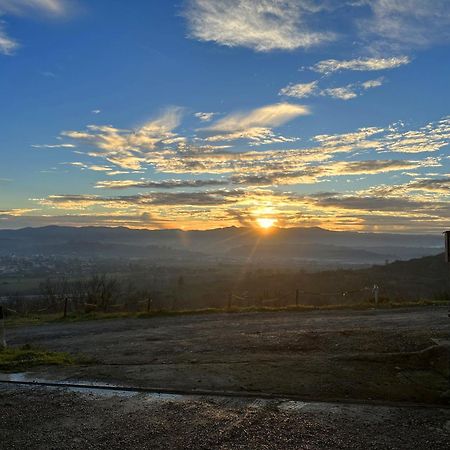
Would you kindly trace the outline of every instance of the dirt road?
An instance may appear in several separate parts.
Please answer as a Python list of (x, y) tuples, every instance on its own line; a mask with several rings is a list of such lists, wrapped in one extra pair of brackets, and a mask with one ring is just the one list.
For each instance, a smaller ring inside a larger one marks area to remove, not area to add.
[(439, 344), (449, 339), (450, 323), (445, 308), (427, 307), (421, 308), (355, 312), (349, 311), (224, 314), (96, 321), (23, 327), (8, 330), (8, 338), (11, 345), (34, 344), (53, 350), (84, 354), (96, 361), (92, 364), (63, 368), (40, 368), (33, 373), (38, 377), (56, 380), (90, 380), (153, 388), (170, 388), (191, 391), (198, 389), (222, 391), (274, 393), (280, 395), (294, 395), (307, 400), (354, 400), (368, 402), (410, 402), (447, 405), (449, 401), (448, 371), (449, 367), (448, 347)]

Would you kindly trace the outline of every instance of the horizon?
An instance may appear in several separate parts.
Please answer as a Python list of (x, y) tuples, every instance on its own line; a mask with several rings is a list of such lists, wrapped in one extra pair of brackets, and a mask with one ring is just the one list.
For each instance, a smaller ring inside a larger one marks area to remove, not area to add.
[(271, 226), (267, 229), (262, 228), (256, 224), (254, 225), (240, 226), (232, 225), (223, 227), (200, 229), (163, 228), (136, 228), (123, 225), (113, 225), (109, 226), (103, 225), (80, 225), (78, 226), (53, 224), (55, 225), (31, 226), (16, 228), (0, 228), (0, 232), (5, 231), (12, 231), (35, 230), (54, 228), (79, 229), (103, 229), (112, 230), (123, 229), (131, 231), (148, 231), (146, 232), (159, 231), (198, 232), (220, 231), (233, 229), (238, 230), (250, 230), (261, 236), (269, 236), (281, 231), (290, 230), (318, 230), (333, 233), (346, 233), (369, 234), (379, 235), (384, 234), (411, 236), (431, 236), (442, 235), (444, 232), (429, 232), (420, 233), (412, 231), (408, 232), (364, 231), (366, 230), (335, 230), (317, 226), (304, 227), (300, 226), (282, 227)]
[(183, 0), (179, 2), (134, 2), (132, 8), (102, 0), (91, 2), (84, 0), (0, 0), (0, 118), (2, 125), (0, 179), (0, 229), (37, 228), (50, 225), (80, 227), (123, 227), (142, 230), (211, 230), (233, 227), (252, 228), (268, 234), (278, 229), (309, 228), (370, 233), (436, 234), (446, 230), (450, 221), (450, 125), (448, 80), (450, 76), (450, 3), (439, 1), (431, 5), (425, 0), (403, 2), (333, 0), (266, 2), (255, 0)]

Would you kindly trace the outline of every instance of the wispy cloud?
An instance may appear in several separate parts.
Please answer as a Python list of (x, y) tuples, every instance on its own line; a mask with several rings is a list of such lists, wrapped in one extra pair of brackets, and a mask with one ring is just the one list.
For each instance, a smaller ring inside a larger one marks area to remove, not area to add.
[(300, 98), (316, 96), (330, 97), (332, 98), (344, 100), (349, 100), (360, 96), (363, 91), (381, 86), (383, 83), (383, 78), (377, 78), (379, 79), (368, 80), (364, 82), (351, 83), (345, 86), (327, 88), (321, 89), (317, 80), (310, 83), (292, 84), (280, 90), (279, 95)]
[(18, 16), (32, 14), (43, 14), (55, 16), (59, 16), (66, 15), (75, 1), (70, 2), (66, 0), (0, 0), (0, 12), (5, 14), (18, 15)]
[(450, 117), (445, 117), (437, 122), (428, 124), (416, 130), (410, 130), (404, 131), (402, 126), (392, 129), (390, 133), (386, 135), (385, 139), (386, 145), (386, 149), (392, 152), (411, 153), (434, 152), (449, 145), (450, 137)]
[(96, 182), (95, 188), (114, 189), (141, 188), (152, 189), (167, 189), (190, 188), (196, 188), (216, 186), (226, 185), (229, 184), (229, 180), (214, 179), (204, 180), (200, 179), (188, 180), (167, 180), (157, 181), (140, 179), (142, 180), (114, 180), (112, 181), (108, 180)]
[(352, 83), (345, 86), (330, 88), (323, 89), (320, 93), (321, 96), (328, 96), (337, 99), (345, 100), (349, 100), (360, 96), (362, 92), (370, 89), (382, 86), (383, 82), (383, 78), (378, 78), (380, 79), (368, 80), (364, 82)]
[(31, 145), (31, 147), (36, 148), (45, 148), (49, 149), (62, 148), (75, 148), (76, 146), (75, 144), (67, 143), (60, 143), (56, 144), (35, 144)]
[(285, 87), (280, 90), (279, 95), (287, 96), (291, 97), (300, 98), (304, 98), (312, 96), (317, 95), (318, 91), (318, 81), (311, 81), (313, 82), (305, 83), (291, 84)]
[(347, 70), (352, 71), (377, 71), (397, 68), (410, 63), (411, 62), (411, 58), (407, 56), (395, 56), (397, 57), (381, 58), (360, 58), (348, 60), (340, 60), (332, 59), (320, 61), (311, 67), (311, 70), (324, 74)]
[[(37, 15), (45, 16), (51, 18), (67, 17), (72, 10), (76, 0), (0, 0), (0, 16), (26, 16), (33, 17)], [(13, 55), (20, 46), (19, 42), (6, 33), (2, 21), (0, 21), (0, 54), (9, 55)]]
[(210, 112), (198, 112), (194, 114), (200, 121), (205, 122), (210, 122), (214, 117), (218, 113)]
[(253, 111), (234, 113), (229, 115), (211, 125), (206, 129), (211, 131), (232, 132), (245, 130), (256, 127), (274, 127), (279, 126), (299, 116), (310, 114), (310, 110), (306, 106), (287, 103), (278, 103), (251, 110)]
[(144, 162), (148, 159), (149, 153), (161, 145), (173, 143), (178, 137), (173, 131), (179, 124), (181, 119), (182, 109), (178, 107), (172, 107), (167, 109), (164, 114), (134, 130), (119, 129), (109, 125), (89, 125), (86, 131), (66, 131), (62, 133), (63, 137), (85, 142), (94, 146), (94, 149), (88, 153), (92, 156), (102, 157), (114, 164), (123, 168), (130, 169), (139, 169)]
[[(371, 8), (372, 16), (359, 20), (360, 32), (371, 40), (371, 45), (383, 47), (389, 46), (397, 49), (423, 47), (436, 43), (446, 42), (450, 37), (450, 3), (446, 0), (363, 0)], [(379, 42), (373, 42), (375, 36)]]
[(14, 39), (8, 35), (4, 29), (2, 22), (0, 20), (0, 53), (6, 55), (13, 55), (15, 52), (20, 46), (18, 42)]
[(331, 32), (314, 31), (311, 27), (307, 25), (308, 18), (321, 10), (320, 4), (314, 4), (308, 0), (285, 0), (276, 2), (268, 0), (189, 0), (184, 14), (187, 18), (191, 37), (203, 41), (210, 41), (230, 47), (241, 46), (264, 52), (275, 50), (293, 50), (297, 48), (306, 48), (326, 42), (334, 39), (335, 35)]
[(278, 142), (292, 142), (294, 139), (275, 134), (271, 128), (280, 126), (297, 117), (310, 114), (310, 110), (306, 106), (287, 103), (279, 103), (266, 106), (245, 112), (240, 112), (231, 114), (203, 129), (208, 135), (205, 139), (211, 142), (242, 139), (251, 140), (258, 144), (264, 144)]

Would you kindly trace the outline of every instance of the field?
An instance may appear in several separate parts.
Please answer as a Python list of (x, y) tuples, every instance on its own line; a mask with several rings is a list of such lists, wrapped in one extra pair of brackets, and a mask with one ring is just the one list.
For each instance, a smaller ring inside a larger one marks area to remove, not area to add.
[[(163, 433), (172, 427), (171, 421), (176, 419), (181, 441), (171, 436), (175, 448), (229, 448), (275, 448), (256, 445), (258, 439), (254, 438), (255, 447), (214, 445), (208, 439), (201, 441), (201, 429), (209, 430), (215, 440), (225, 436), (232, 442), (227, 424), (238, 433), (254, 433), (257, 425), (269, 439), (281, 439), (280, 430), (271, 435), (267, 429), (278, 421), (289, 430), (285, 448), (297, 448), (298, 439), (305, 439), (306, 448), (321, 448), (313, 434), (318, 431), (324, 440), (330, 430), (336, 430), (331, 447), (340, 449), (339, 439), (356, 439), (354, 448), (366, 448), (370, 439), (379, 444), (376, 448), (411, 448), (411, 442), (415, 442), (415, 448), (426, 448), (427, 442), (434, 443), (434, 448), (445, 448), (450, 439), (449, 382), (449, 321), (446, 308), (433, 306), (387, 310), (283, 312), (194, 315), (90, 321), (13, 327), (6, 330), (10, 344), (19, 346), (31, 343), (48, 350), (86, 356), (88, 363), (32, 368), (26, 377), (57, 381), (84, 382), (92, 381), (178, 393), (183, 402), (169, 400), (155, 404), (145, 400), (145, 394), (131, 398), (95, 399), (69, 392), (51, 391), (47, 412), (42, 412), (41, 399), (45, 394), (37, 388), (31, 392), (9, 387), (0, 391), (11, 407), (7, 412), (25, 420), (30, 406), (38, 414), (45, 414), (63, 404), (76, 416), (85, 410), (94, 431), (90, 435), (99, 436), (98, 422), (100, 415), (112, 430), (114, 421), (129, 420), (138, 410), (151, 408), (155, 448), (161, 445)], [(305, 409), (291, 411), (273, 407), (279, 399), (296, 404), (307, 401)], [(344, 425), (351, 415), (356, 427), (369, 427), (367, 436)], [(241, 400), (248, 396), (265, 400), (266, 406), (253, 409), (258, 400)], [(182, 435), (198, 445), (182, 447)], [(70, 425), (61, 420), (57, 423), (61, 433)], [(397, 446), (388, 447), (389, 436), (400, 441)], [(181, 422), (191, 420), (194, 429), (182, 427)], [(420, 431), (434, 429), (425, 440)], [(406, 427), (405, 420), (417, 425), (416, 429)], [(148, 438), (148, 424), (141, 423)], [(38, 436), (42, 431), (36, 427), (32, 429)], [(378, 430), (383, 430), (384, 437), (378, 436)]]

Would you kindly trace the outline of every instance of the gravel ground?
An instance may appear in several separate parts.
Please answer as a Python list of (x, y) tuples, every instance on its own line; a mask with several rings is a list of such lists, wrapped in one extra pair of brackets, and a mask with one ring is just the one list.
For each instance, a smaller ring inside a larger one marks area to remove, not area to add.
[(266, 393), (297, 396), (302, 399), (331, 401), (344, 400), (449, 404), (449, 348), (435, 343), (449, 339), (450, 331), (446, 308), (423, 307), (391, 310), (291, 312), (200, 315), (49, 324), (8, 329), (7, 334), (10, 345), (34, 344), (52, 350), (83, 354), (95, 360), (94, 364), (64, 368), (41, 368), (34, 370), (31, 376), (47, 379), (60, 380), (112, 382), (121, 385), (174, 389), (183, 391), (202, 390)]
[(450, 410), (446, 409), (370, 406), (291, 402), (287, 401), (171, 396), (156, 397), (141, 394), (133, 396), (103, 396), (69, 392), (59, 389), (22, 389), (0, 386), (0, 449), (13, 449), (183, 449), (204, 450), (219, 449), (308, 449), (446, 449), (450, 448)]

